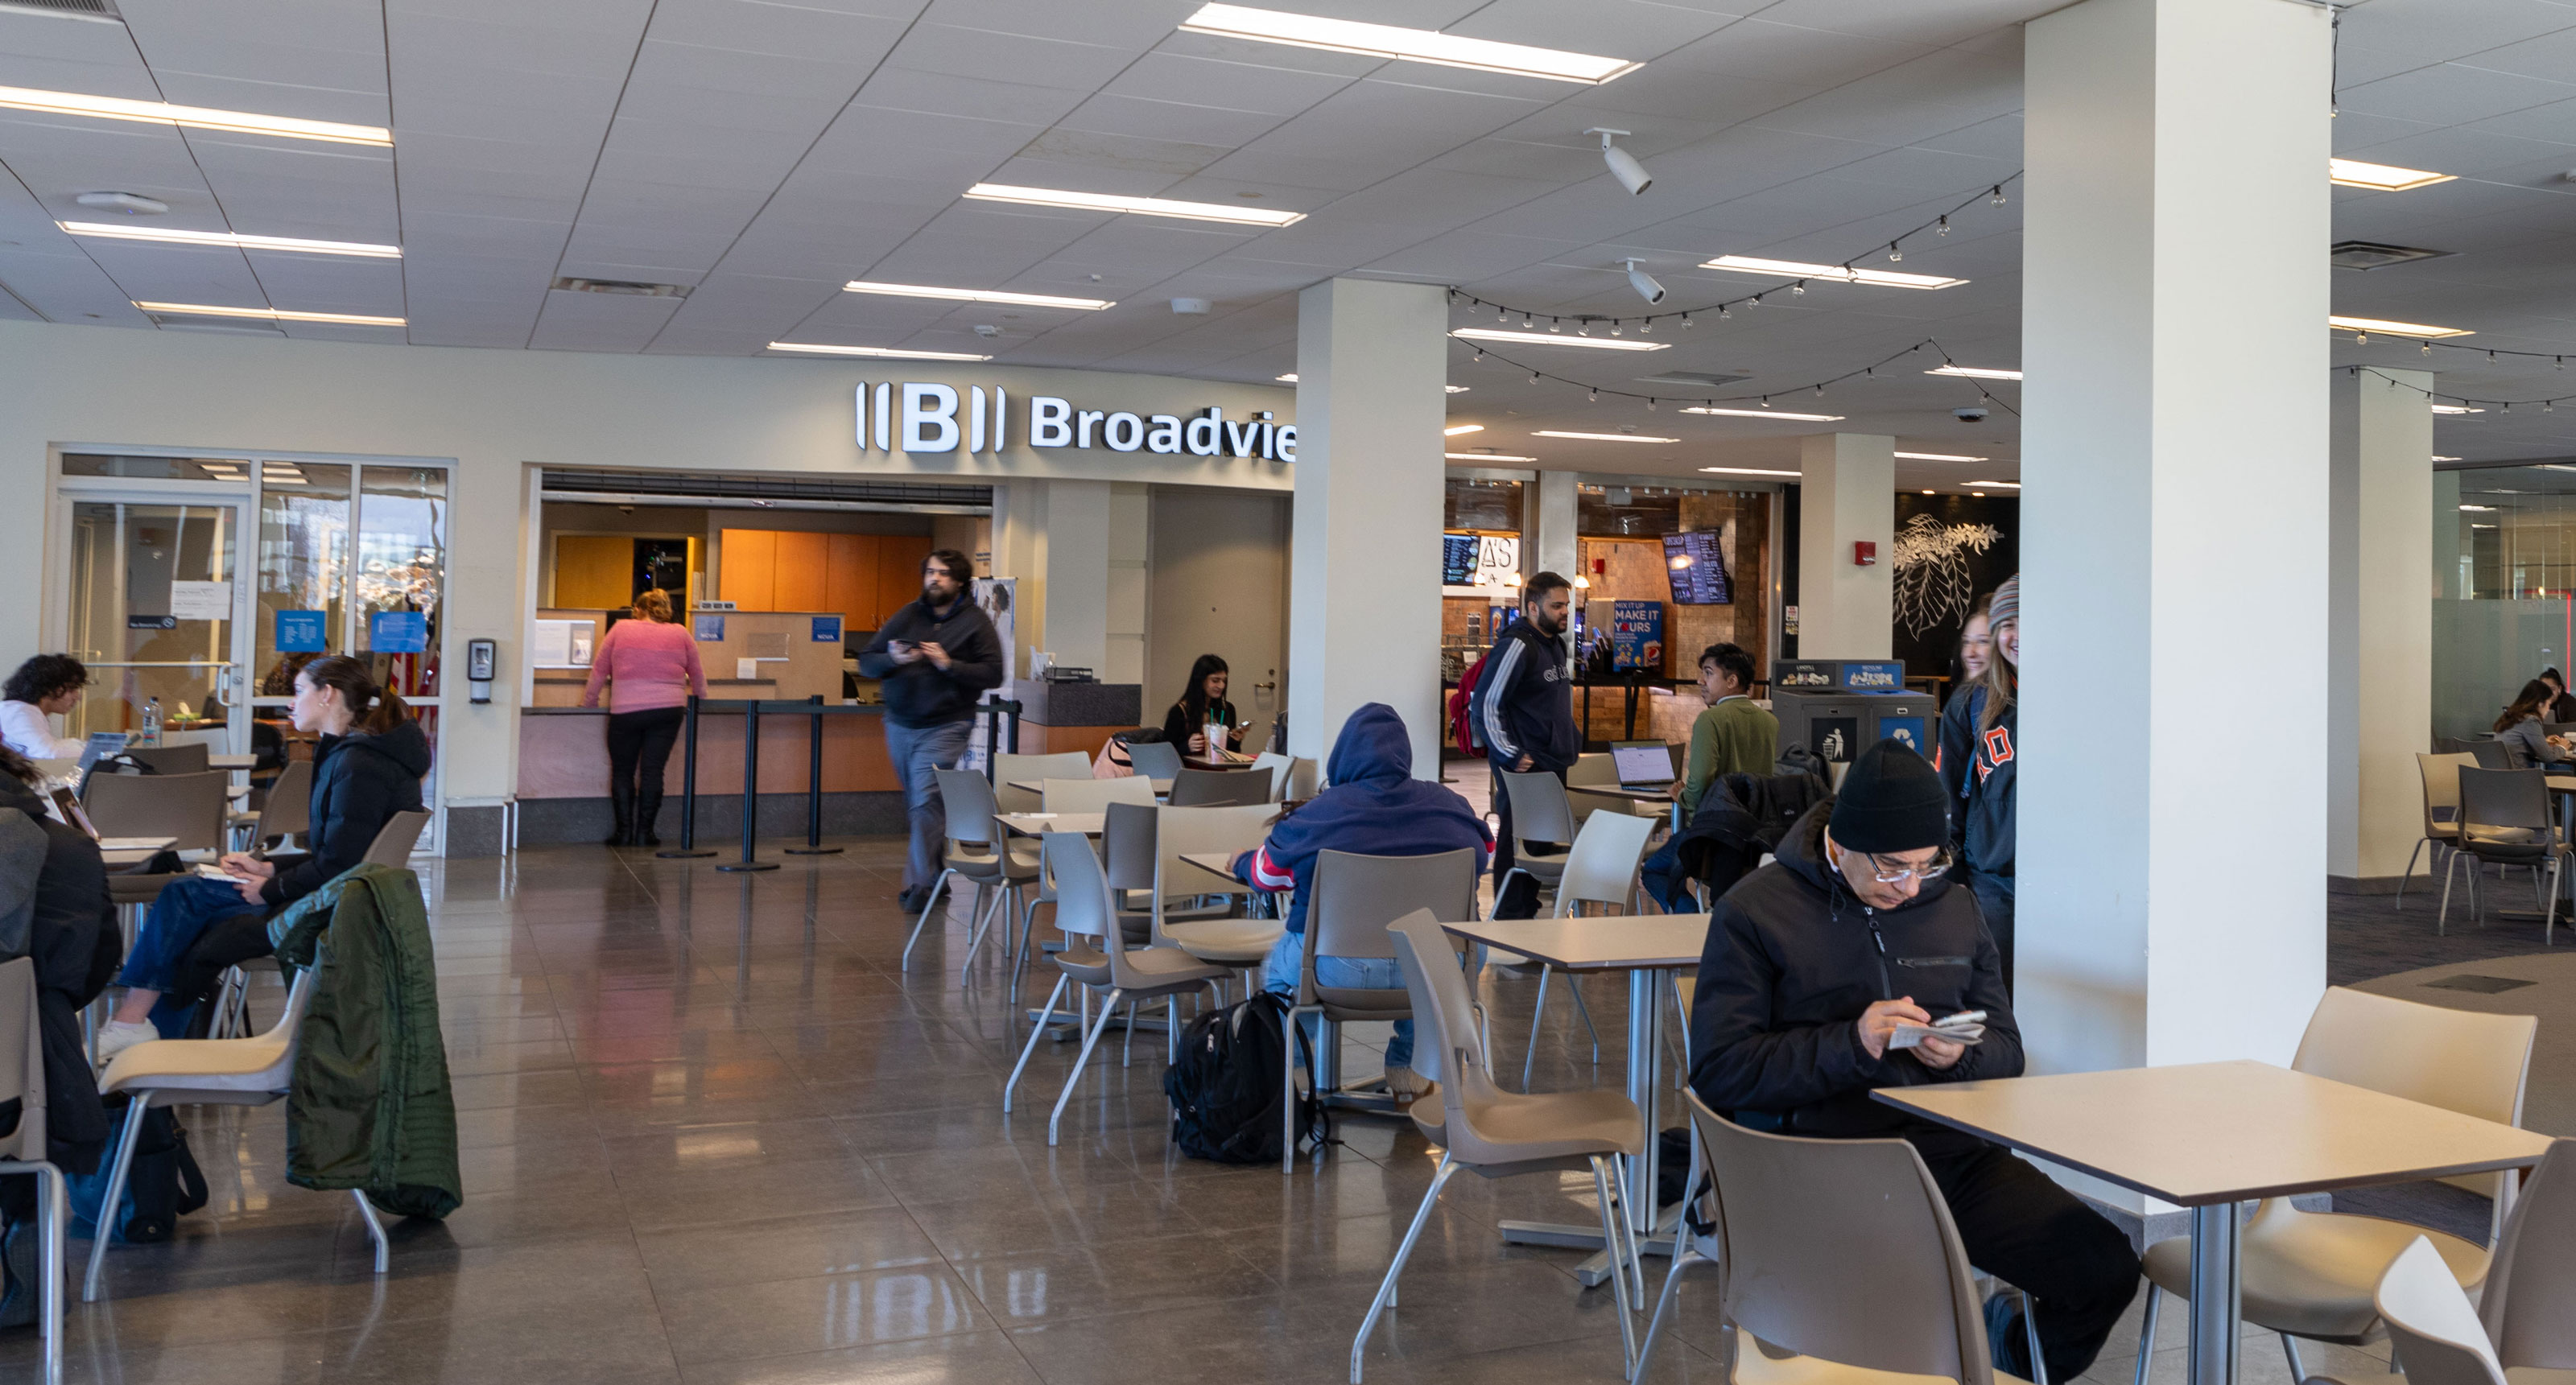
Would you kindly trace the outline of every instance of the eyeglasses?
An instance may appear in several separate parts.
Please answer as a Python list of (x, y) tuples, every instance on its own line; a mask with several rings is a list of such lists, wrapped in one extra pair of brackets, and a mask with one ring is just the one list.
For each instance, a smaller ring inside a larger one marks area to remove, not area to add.
[(1875, 880), (1883, 884), (1900, 884), (1909, 880), (1933, 878), (1949, 870), (1954, 865), (1954, 858), (1944, 849), (1929, 862), (1914, 866), (1892, 864), (1873, 854), (1867, 856)]

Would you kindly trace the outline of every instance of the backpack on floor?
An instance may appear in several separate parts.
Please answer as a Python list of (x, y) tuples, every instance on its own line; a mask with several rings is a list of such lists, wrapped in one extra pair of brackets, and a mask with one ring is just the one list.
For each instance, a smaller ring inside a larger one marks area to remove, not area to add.
[[(1231, 1164), (1275, 1163), (1282, 1159), (1282, 1068), (1287, 1058), (1287, 1002), (1278, 995), (1263, 991), (1244, 1001), (1201, 1014), (1183, 1031), (1178, 1058), (1165, 1075), (1164, 1087), (1173, 1109), (1173, 1142), (1186, 1156)], [(1296, 1095), (1294, 1121), (1297, 1141), (1324, 1140), (1328, 1125), (1321, 1105), (1309, 1091)], [(1304, 1031), (1298, 1028), (1295, 1041), (1310, 1073), (1315, 1070)]]
[[(188, 1145), (186, 1131), (167, 1107), (148, 1110), (141, 1127), (123, 1198), (111, 1222), (114, 1239), (128, 1244), (163, 1243), (174, 1237), (176, 1217), (202, 1208), (208, 1200), (208, 1187)], [(67, 1177), (69, 1200), (75, 1221), (84, 1227), (96, 1228), (126, 1122), (125, 1103), (110, 1099), (114, 1134), (93, 1174)]]

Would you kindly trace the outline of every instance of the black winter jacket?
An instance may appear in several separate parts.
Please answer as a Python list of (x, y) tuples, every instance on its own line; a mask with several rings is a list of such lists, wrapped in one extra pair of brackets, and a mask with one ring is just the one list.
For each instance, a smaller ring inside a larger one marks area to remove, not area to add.
[[(893, 723), (909, 728), (970, 720), (982, 693), (1001, 684), (1003, 651), (991, 622), (969, 595), (961, 595), (942, 617), (925, 602), (917, 598), (890, 618), (860, 655), (861, 676), (882, 680), (882, 694)], [(894, 641), (941, 643), (952, 662), (944, 672), (926, 658), (897, 664), (890, 647)]]
[[(1938, 879), (1926, 882), (1908, 905), (1882, 913), (1862, 905), (1823, 856), (1823, 836), (1831, 805), (1829, 798), (1803, 816), (1780, 845), (1776, 862), (1751, 874), (1717, 902), (1700, 967), (1691, 1023), (1692, 1087), (1715, 1109), (1748, 1124), (1805, 1136), (1836, 1138), (1903, 1136), (1930, 1156), (1975, 1147), (1976, 1138), (1905, 1114), (1870, 1098), (1872, 1089), (2017, 1076), (2024, 1066), (2021, 1039), (2002, 980), (1999, 955), (1971, 893)], [(1986, 1010), (1985, 1037), (1946, 1072), (1924, 1067), (1908, 1049), (1871, 1059), (1859, 1041), (1856, 1021), (1872, 1002), (1908, 996), (1936, 1019), (1963, 1010)]]
[(363, 860), (378, 833), (396, 813), (422, 809), (421, 779), (431, 769), (431, 748), (417, 721), (406, 719), (379, 736), (360, 732), (322, 739), (315, 751), (309, 818), (312, 854), (278, 872), (262, 889), (262, 898), (273, 907), (297, 900)]
[(42, 857), (31, 876), (24, 870), (27, 860), (13, 851), (6, 878), (0, 878), (0, 915), (31, 909), (28, 954), (35, 962), (47, 1089), (48, 1152), (52, 1161), (74, 1175), (94, 1172), (107, 1143), (110, 1125), (85, 1048), (78, 1013), (101, 993), (122, 959), (123, 944), (98, 847), (84, 833), (47, 817), (41, 800), (22, 783), (0, 774), (0, 816), (33, 820), (43, 839)]
[(1562, 636), (1541, 636), (1533, 622), (1525, 616), (1512, 620), (1495, 640), (1474, 696), (1473, 717), (1491, 760), (1509, 769), (1525, 753), (1532, 759), (1532, 771), (1563, 773), (1580, 755), (1580, 738), (1572, 709), (1571, 686), (1566, 670), (1567, 650)]
[(1685, 830), (1673, 839), (1676, 859), (1684, 875), (1707, 884), (1711, 897), (1721, 896), (1756, 867), (1762, 855), (1774, 851), (1798, 820), (1827, 793), (1823, 779), (1804, 772), (1767, 775), (1726, 774), (1713, 781)]

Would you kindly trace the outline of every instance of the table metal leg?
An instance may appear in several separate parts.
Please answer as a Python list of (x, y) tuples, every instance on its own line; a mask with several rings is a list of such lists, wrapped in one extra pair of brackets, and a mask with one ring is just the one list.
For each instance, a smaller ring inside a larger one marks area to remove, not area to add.
[(2188, 1385), (2237, 1385), (2241, 1311), (2240, 1288), (2240, 1229), (2238, 1207), (2231, 1201), (2192, 1208), (2191, 1237)]

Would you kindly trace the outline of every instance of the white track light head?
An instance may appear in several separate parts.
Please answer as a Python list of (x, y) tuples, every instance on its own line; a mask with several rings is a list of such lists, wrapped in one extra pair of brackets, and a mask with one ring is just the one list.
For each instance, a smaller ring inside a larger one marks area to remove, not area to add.
[(1667, 294), (1664, 286), (1650, 274), (1640, 269), (1635, 258), (1625, 260), (1627, 276), (1631, 285), (1649, 305), (1659, 304)]
[(1627, 135), (1631, 132), (1603, 127), (1591, 127), (1583, 133), (1601, 135), (1603, 157), (1611, 173), (1632, 195), (1642, 194), (1653, 184), (1652, 176), (1637, 159), (1613, 143), (1614, 137)]

